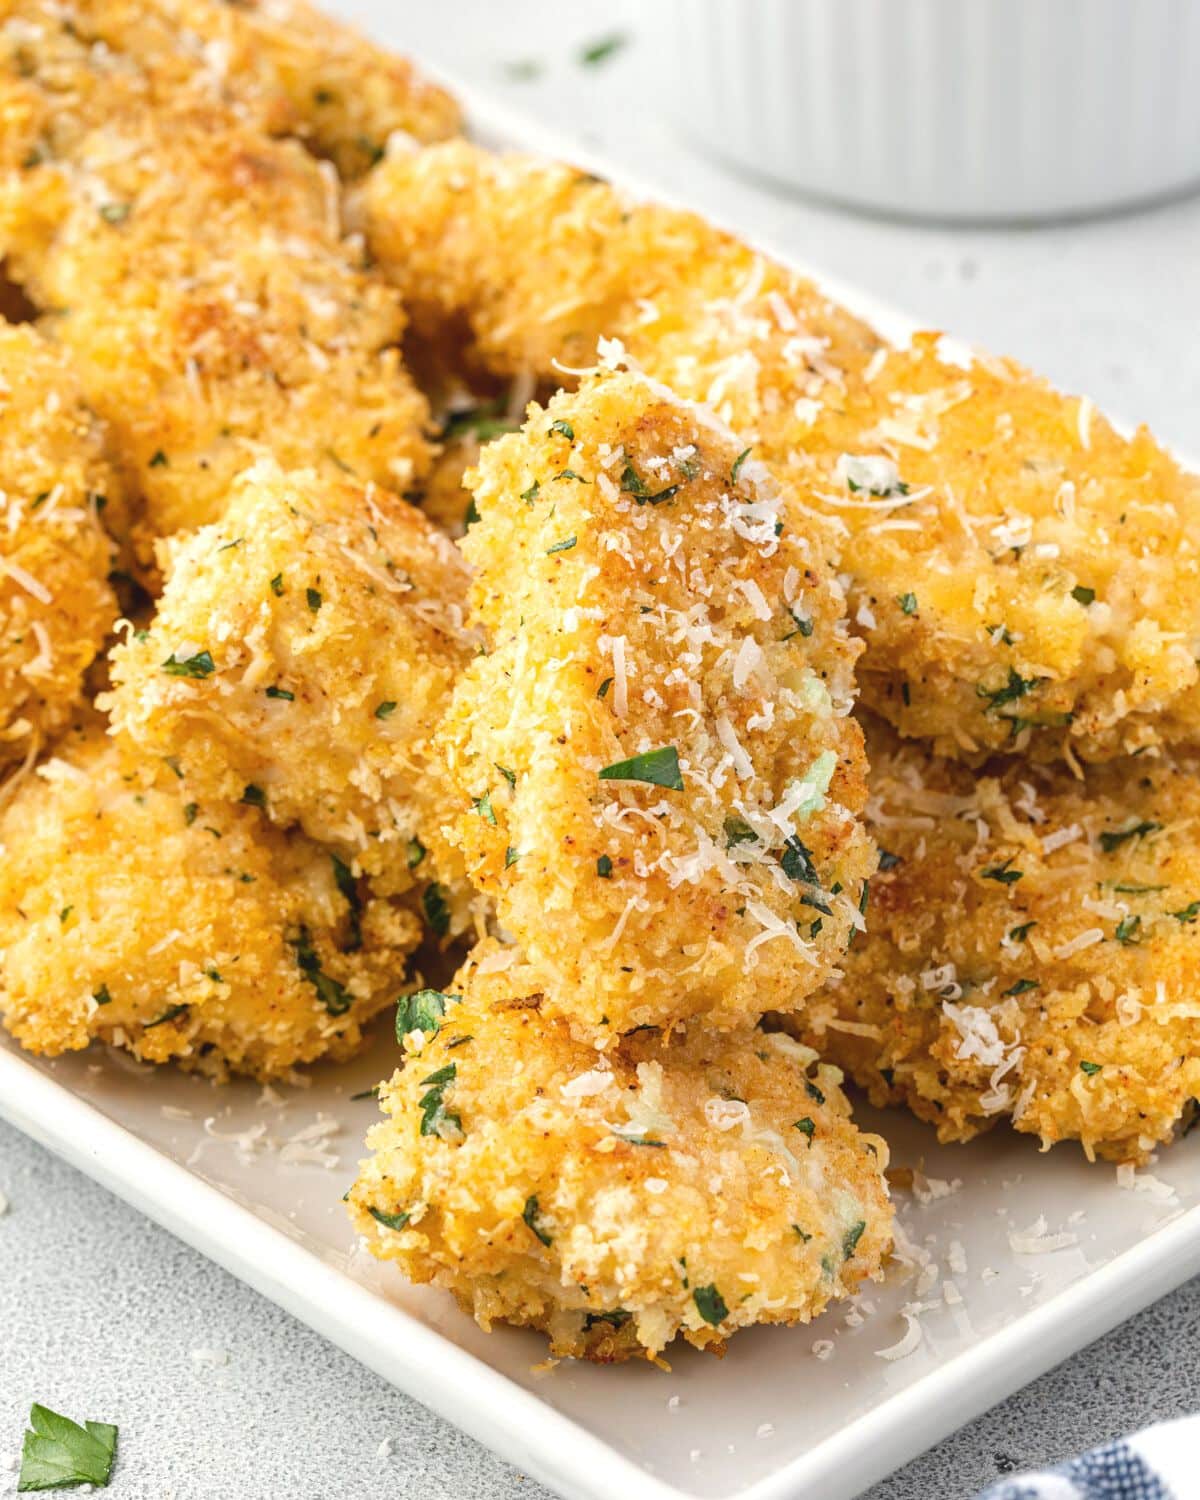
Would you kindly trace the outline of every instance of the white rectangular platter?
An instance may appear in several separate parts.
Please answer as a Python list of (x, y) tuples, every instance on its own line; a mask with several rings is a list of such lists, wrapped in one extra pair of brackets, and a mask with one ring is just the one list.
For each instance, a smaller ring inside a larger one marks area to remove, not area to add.
[[(376, 1105), (352, 1097), (392, 1070), (397, 1052), (384, 1024), (367, 1054), (346, 1067), (313, 1069), (309, 1086), (264, 1090), (245, 1082), (218, 1089), (168, 1069), (147, 1070), (118, 1055), (89, 1052), (50, 1062), (29, 1058), (0, 1037), (0, 1114), (258, 1289), (387, 1378), (570, 1500), (678, 1500), (684, 1496), (779, 1500), (846, 1500), (988, 1406), (1200, 1270), (1200, 1132), (1170, 1149), (1152, 1171), (1121, 1186), (1111, 1166), (1089, 1167), (1071, 1146), (1040, 1156), (1034, 1143), (1001, 1130), (967, 1148), (939, 1148), (930, 1131), (905, 1115), (858, 1111), (863, 1123), (888, 1135), (896, 1164), (921, 1169), (920, 1192), (898, 1194), (903, 1226), (918, 1267), (868, 1291), (859, 1308), (837, 1308), (809, 1328), (742, 1332), (724, 1360), (672, 1350), (670, 1372), (649, 1367), (544, 1366), (544, 1342), (512, 1329), (485, 1336), (442, 1294), (412, 1287), (358, 1249), (341, 1203)], [(460, 91), (482, 138), (581, 160), (586, 154)], [(911, 320), (817, 274), (821, 281), (893, 337), (906, 336)], [(586, 165), (628, 183), (628, 176), (592, 159)]]

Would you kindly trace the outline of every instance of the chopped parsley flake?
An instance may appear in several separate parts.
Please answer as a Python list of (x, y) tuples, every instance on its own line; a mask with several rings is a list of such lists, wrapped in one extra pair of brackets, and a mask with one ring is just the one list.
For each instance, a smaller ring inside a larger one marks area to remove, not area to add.
[(1039, 988), (1039, 981), (1032, 980), (1027, 978), (1021, 978), (1002, 993), (1003, 997), (1016, 997)]
[(682, 791), (684, 787), (677, 750), (673, 745), (646, 752), (602, 768), (599, 773), (600, 780), (625, 781), (635, 781), (660, 786), (671, 790)]
[(866, 1227), (865, 1221), (859, 1220), (848, 1229), (843, 1238), (842, 1245), (844, 1260), (849, 1260), (853, 1255)]
[(988, 702), (987, 712), (993, 712), (1007, 704), (1023, 698), (1035, 689), (1043, 679), (1037, 677), (1023, 678), (1010, 666), (1005, 684), (997, 689), (989, 690), (981, 684), (976, 687), (977, 695)]
[(262, 788), (254, 784), (247, 784), (244, 788), (241, 799), (242, 803), (264, 809), (266, 805), (266, 795)]
[(515, 846), (507, 846), (505, 853), (505, 869), (511, 868), (522, 856), (522, 851), (518, 850)]
[(420, 1031), (427, 1042), (438, 1033), (446, 1008), (447, 1002), (460, 1000), (460, 996), (447, 994), (435, 989), (423, 989), (399, 998), (397, 1003), (395, 1030), (397, 1041), (402, 1044), (405, 1037), (414, 1031)]
[(613, 681), (613, 677), (608, 677), (601, 682), (596, 695), (600, 700), (605, 698), (612, 685)]
[(1185, 908), (1168, 914), (1181, 923), (1188, 923), (1195, 922), (1200, 914), (1200, 900), (1189, 903)]
[(278, 597), (283, 595), (284, 591), (282, 573), (275, 575), (270, 581), (270, 586), (273, 593)]
[(1037, 921), (1030, 921), (1013, 927), (1007, 935), (1009, 940), (1014, 943), (1023, 941), (1031, 929), (1037, 925)]
[(490, 792), (486, 792), (479, 798), (472, 800), (472, 808), (483, 820), (493, 827), (497, 826), (497, 819), (491, 801)]
[(169, 462), (167, 456), (163, 450), (159, 449), (152, 456), (149, 461), (148, 467), (155, 468), (167, 466)]
[(1095, 599), (1096, 595), (1094, 589), (1080, 585), (1076, 585), (1071, 591), (1072, 598), (1084, 606), (1090, 605)]
[(106, 982), (97, 989), (93, 993), (93, 999), (97, 1005), (106, 1005), (111, 1003), (112, 997)]
[(407, 866), (409, 870), (416, 869), (424, 859), (427, 851), (419, 839), (415, 837), (409, 840), (407, 851)]
[(173, 651), (162, 665), (162, 671), (168, 675), (196, 679), (204, 679), (215, 671), (215, 664), (208, 650), (203, 650), (186, 659), (177, 659)]
[(532, 1233), (544, 1246), (548, 1247), (552, 1245), (552, 1238), (545, 1230), (540, 1217), (538, 1197), (532, 1194), (525, 1202), (522, 1217), (525, 1223)]
[(1163, 825), (1154, 821), (1144, 820), (1122, 831), (1100, 833), (1099, 843), (1103, 852), (1112, 853), (1128, 840), (1141, 837), (1160, 830)]
[(295, 696), (293, 692), (276, 686), (270, 686), (265, 691), (266, 697), (289, 702), (294, 701)]
[(622, 491), (633, 496), (637, 504), (647, 504), (656, 505), (665, 502), (674, 496), (681, 487), (677, 484), (671, 485), (657, 492), (652, 492), (638, 474), (632, 463), (627, 459), (620, 481), (620, 487)]
[(983, 869), (980, 873), (982, 879), (992, 880), (1005, 885), (1014, 884), (1023, 878), (1023, 871), (1011, 869), (1014, 856), (1011, 856), (1000, 864)]
[(612, 860), (607, 854), (603, 854), (597, 859), (596, 866), (597, 875), (601, 878), (606, 879), (610, 879), (612, 875)]
[(1119, 923), (1115, 931), (1115, 936), (1118, 942), (1125, 946), (1131, 946), (1136, 944), (1140, 941), (1139, 930), (1142, 924), (1142, 917), (1127, 915)]
[(737, 457), (732, 467), (730, 474), (730, 481), (732, 485), (736, 485), (739, 479), (744, 464), (752, 451), (752, 447), (747, 447)]
[(712, 1326), (719, 1326), (728, 1316), (728, 1307), (715, 1285), (696, 1288), (693, 1293), (695, 1305), (702, 1318)]
[(422, 1080), (422, 1086), (429, 1086), (420, 1101), (421, 1115), (420, 1134), (424, 1136), (434, 1135), (443, 1136), (448, 1132), (451, 1137), (463, 1134), (459, 1116), (446, 1111), (444, 1093), (456, 1077), (456, 1064), (450, 1062)]
[(331, 854), (331, 860), (335, 882), (339, 892), (348, 905), (350, 914), (350, 930), (348, 940), (342, 951), (355, 951), (361, 947), (361, 904), (357, 880), (349, 866), (336, 854)]
[(320, 611), (323, 601), (322, 595), (320, 591), (312, 587), (306, 587), (306, 600), (309, 610), (315, 614)]
[(304, 977), (314, 988), (321, 1003), (330, 1015), (337, 1016), (347, 1012), (352, 1004), (351, 997), (340, 983), (328, 976), (321, 970), (319, 958), (314, 948), (307, 928), (301, 927), (297, 936), (290, 940), (296, 951), (298, 965)]
[(1094, 1076), (1101, 1071), (1102, 1065), (1091, 1061), (1081, 1061), (1079, 1066), (1081, 1071), (1089, 1077)]
[(374, 717), (378, 720), (385, 720), (391, 717), (398, 705), (396, 701), (390, 700), (386, 700), (379, 703), (374, 711)]
[(407, 1227), (410, 1219), (410, 1213), (402, 1210), (391, 1213), (387, 1213), (368, 1204), (368, 1212), (383, 1226), (393, 1230), (400, 1231)]
[(25, 1430), (17, 1486), (19, 1492), (28, 1492), (64, 1488), (84, 1484), (107, 1487), (114, 1461), (118, 1430), (115, 1425), (88, 1421), (82, 1426), (35, 1402), (30, 1409), (29, 1427)]
[(799, 838), (793, 835), (786, 840), (780, 862), (783, 872), (790, 880), (819, 886), (819, 879), (811, 851), (803, 843)]
[(898, 867), (903, 861), (902, 857), (880, 848), (878, 869), (880, 873), (886, 873)]
[(515, 789), (516, 781), (516, 773), (512, 770), (498, 763), (494, 763), (496, 769), (500, 772), (511, 788)]
[(161, 1025), (170, 1023), (183, 1015), (188, 1011), (188, 1006), (185, 1002), (168, 1007), (163, 1013), (153, 1020), (144, 1023), (143, 1030), (152, 1029)]
[(793, 1127), (799, 1131), (807, 1137), (811, 1148), (812, 1142), (815, 1132), (815, 1124), (811, 1117), (804, 1117), (793, 1122)]
[(903, 614), (907, 616), (916, 615), (918, 608), (917, 596), (911, 592), (907, 592), (897, 597), (897, 602)]
[(540, 491), (540, 483), (536, 479), (531, 486), (521, 493), (521, 498), (528, 506), (532, 506)]
[(608, 36), (600, 38), (583, 46), (578, 55), (580, 64), (589, 67), (605, 64), (628, 44), (628, 36), (623, 33), (614, 33)]
[(571, 424), (566, 421), (561, 419), (556, 419), (551, 425), (549, 429), (549, 433), (557, 433), (563, 436), (570, 442), (574, 442), (575, 438), (574, 430)]
[(450, 923), (450, 912), (443, 889), (438, 883), (434, 882), (427, 886), (422, 897), (422, 906), (427, 923), (436, 936), (443, 937), (448, 934)]
[(571, 550), (577, 545), (577, 540), (576, 536), (572, 535), (546, 548), (546, 555), (550, 555)]
[(131, 207), (130, 203), (110, 202), (100, 206), (99, 211), (100, 217), (107, 223), (114, 226), (126, 222), (131, 212)]

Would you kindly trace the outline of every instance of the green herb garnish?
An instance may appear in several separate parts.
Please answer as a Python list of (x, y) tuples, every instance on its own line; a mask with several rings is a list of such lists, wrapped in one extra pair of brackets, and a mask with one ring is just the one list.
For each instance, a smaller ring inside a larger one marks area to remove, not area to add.
[(427, 1042), (439, 1032), (448, 1002), (457, 1001), (461, 997), (426, 988), (402, 997), (398, 1000), (395, 1021), (396, 1040), (402, 1044), (405, 1037), (414, 1031), (420, 1031)]
[(394, 1213), (387, 1213), (368, 1204), (368, 1212), (383, 1226), (396, 1231), (402, 1230), (407, 1227), (410, 1219), (410, 1213), (402, 1210)]
[(202, 680), (215, 671), (215, 665), (208, 650), (203, 650), (190, 657), (180, 660), (172, 653), (162, 665), (162, 671), (168, 675)]
[(550, 1247), (553, 1239), (546, 1232), (542, 1224), (539, 1211), (538, 1196), (532, 1195), (526, 1200), (522, 1215), (524, 1222), (537, 1239), (546, 1247)]
[(621, 781), (635, 781), (659, 786), (681, 792), (684, 788), (677, 750), (673, 745), (645, 752), (603, 768), (598, 772), (600, 780)]
[(712, 1326), (719, 1326), (728, 1316), (728, 1307), (715, 1285), (711, 1284), (704, 1287), (699, 1287), (694, 1290), (693, 1297), (696, 1307), (702, 1318)]
[(114, 1460), (118, 1431), (116, 1425), (89, 1421), (81, 1426), (35, 1402), (30, 1409), (29, 1427), (25, 1430), (17, 1486), (18, 1493), (64, 1488), (82, 1484), (108, 1486)]

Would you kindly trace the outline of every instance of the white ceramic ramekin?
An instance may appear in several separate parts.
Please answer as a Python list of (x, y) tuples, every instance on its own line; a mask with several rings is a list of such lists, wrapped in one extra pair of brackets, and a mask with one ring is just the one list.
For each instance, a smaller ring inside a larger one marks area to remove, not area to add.
[(1018, 221), (1094, 213), (1163, 197), (1200, 183), (1200, 0), (655, 0), (642, 11), (645, 27), (654, 29), (653, 61), (664, 101), (689, 133), (722, 157), (813, 194), (888, 214), (945, 219)]

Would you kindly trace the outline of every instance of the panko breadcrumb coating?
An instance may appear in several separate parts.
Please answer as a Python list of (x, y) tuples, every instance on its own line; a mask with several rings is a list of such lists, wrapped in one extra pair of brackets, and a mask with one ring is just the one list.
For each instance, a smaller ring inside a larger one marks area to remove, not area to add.
[(148, 630), (132, 632), (111, 653), (115, 692), (105, 700), (118, 732), (155, 760), (169, 758), (184, 769), (197, 797), (256, 804), (282, 826), (295, 824), (374, 874), (386, 874), (389, 891), (436, 879), (420, 836), (439, 806), (429, 784), (430, 738), (473, 648), (464, 625), (468, 569), (457, 548), (408, 504), (389, 494), (302, 473), (285, 474), (266, 461), (236, 483), (222, 521), (159, 547), (166, 583)]
[(863, 698), (907, 735), (932, 739), (940, 752), (971, 757), (1002, 748), (1042, 760), (1073, 755), (1092, 761), (1200, 735), (1200, 477), (1188, 473), (1142, 429), (1125, 439), (1084, 399), (1064, 396), (1012, 362), (982, 357), (961, 359), (932, 333), (878, 361), (869, 381), (851, 386), (841, 412), (829, 407), (816, 424), (818, 447), (841, 456), (833, 483), (821, 492), (846, 527), (840, 563), (850, 578), (850, 614), (867, 644), (860, 667)]
[(321, 1057), (346, 1058), (359, 1046), (363, 1023), (394, 999), (421, 928), (412, 913), (366, 895), (327, 852), (299, 835), (281, 835), (256, 811), (195, 800), (190, 784), (166, 770), (152, 789), (122, 771), (118, 751), (97, 722), (74, 732), (19, 788), (0, 818), (0, 1015), (16, 1039), (33, 1052), (54, 1055), (99, 1041), (123, 1046), (145, 1061), (178, 1063), (219, 1077), (229, 1069), (267, 1078)]
[(1200, 478), (1184, 472), (1144, 429), (1125, 440), (1083, 399), (1063, 395), (1011, 362), (944, 352), (937, 334), (918, 335), (911, 349), (895, 350), (801, 279), (685, 213), (631, 203), (609, 186), (563, 166), (489, 154), (457, 141), (422, 152), (397, 152), (372, 173), (362, 191), (361, 210), (372, 247), (406, 299), (416, 328), (454, 344), (468, 330), (471, 356), (498, 374), (551, 378), (557, 366), (589, 366), (599, 337), (618, 338), (647, 373), (715, 407), (789, 486), (801, 516), (820, 512), (839, 528), (837, 552), (849, 586), (851, 622), (867, 644), (860, 671), (864, 699), (909, 735), (934, 738), (940, 752), (974, 758), (996, 749), (1097, 760), (1200, 735)]
[(870, 1090), (874, 1103), (905, 1102), (947, 1141), (968, 1139), (1002, 1118), (1050, 1143), (1077, 1138), (1088, 1155), (1138, 1161), (1168, 1137), (1200, 1091), (1200, 1000), (1196, 995), (1200, 942), (1200, 774), (1195, 766), (1145, 756), (1090, 769), (1082, 783), (1062, 768), (1011, 763), (976, 774), (881, 732), (870, 737), (873, 830), (885, 851), (872, 886), (868, 928), (845, 960), (845, 975), (788, 1024)]
[(446, 91), (421, 75), (410, 62), (375, 45), (353, 28), (329, 17), (303, 0), (90, 0), (72, 7), (81, 37), (136, 56), (161, 93), (186, 91), (227, 102), (270, 133), (297, 135), (321, 155), (331, 157), (343, 175), (353, 178), (378, 161), (393, 131), (420, 141), (436, 141), (456, 133), (460, 119), (457, 105)]
[(720, 1028), (800, 1004), (838, 960), (855, 925), (875, 854), (856, 817), (865, 797), (861, 731), (849, 716), (857, 645), (846, 634), (841, 594), (810, 538), (787, 523), (784, 502), (765, 470), (714, 417), (639, 375), (608, 372), (530, 412), (523, 431), (488, 443), (471, 483), (479, 515), (463, 546), (474, 567), (472, 613), (490, 631), (490, 648), (461, 678), (438, 739), (450, 783), (443, 832), (474, 884), (495, 899), (501, 925), (516, 936), (549, 995), (547, 1002), (604, 1042), (637, 1025), (675, 1023), (701, 1013)]
[(116, 548), (101, 520), (104, 515), (122, 529), (127, 521), (118, 486), (104, 456), (102, 432), (82, 400), (66, 362), (29, 327), (0, 325), (0, 768), (31, 755), (63, 729), (82, 699), (84, 678), (113, 625), (119, 608), (108, 578), (114, 567)]
[(78, 41), (71, 8), (26, 1), (35, 18), (0, 28), (0, 139), (10, 168), (0, 179), (0, 245), (10, 274), (42, 311), (45, 328), (70, 352), (88, 401), (110, 424), (114, 451), (131, 486), (142, 495), (152, 535), (193, 528), (218, 518), (234, 474), (268, 452), (283, 464), (403, 490), (428, 463), (427, 405), (404, 372), (397, 346), (405, 324), (397, 295), (363, 265), (363, 248), (343, 237), (336, 175), (292, 141), (274, 140), (244, 125), (223, 105), (158, 100), (135, 59)]
[(566, 368), (591, 367), (601, 338), (620, 338), (634, 360), (686, 398), (704, 401), (741, 434), (782, 455), (811, 421), (817, 399), (832, 399), (850, 373), (862, 370), (883, 341), (875, 332), (804, 279), (689, 212), (635, 201), (612, 186), (572, 167), (515, 154), (495, 155), (461, 140), (419, 151), (397, 149), (368, 176), (356, 203), (375, 258), (401, 291), (415, 329), (433, 341), (451, 339), (465, 356), (501, 377), (527, 376), (559, 386)]
[(885, 1142), (854, 1128), (838, 1073), (787, 1037), (748, 1029), (734, 1034), (637, 1032), (601, 1058), (546, 1015), (539, 980), (516, 956), (490, 942), (482, 946), (444, 994), (427, 990), (401, 1001), (398, 1030), (410, 1025), (405, 1064), (379, 1092), (387, 1116), (367, 1137), (372, 1154), (350, 1194), (352, 1217), (375, 1255), (398, 1262), (408, 1277), (449, 1289), (486, 1330), (495, 1320), (532, 1326), (548, 1333), (553, 1353), (609, 1362), (639, 1355), (654, 1358), (677, 1336), (718, 1353), (738, 1327), (807, 1321), (878, 1272), (892, 1239)]

